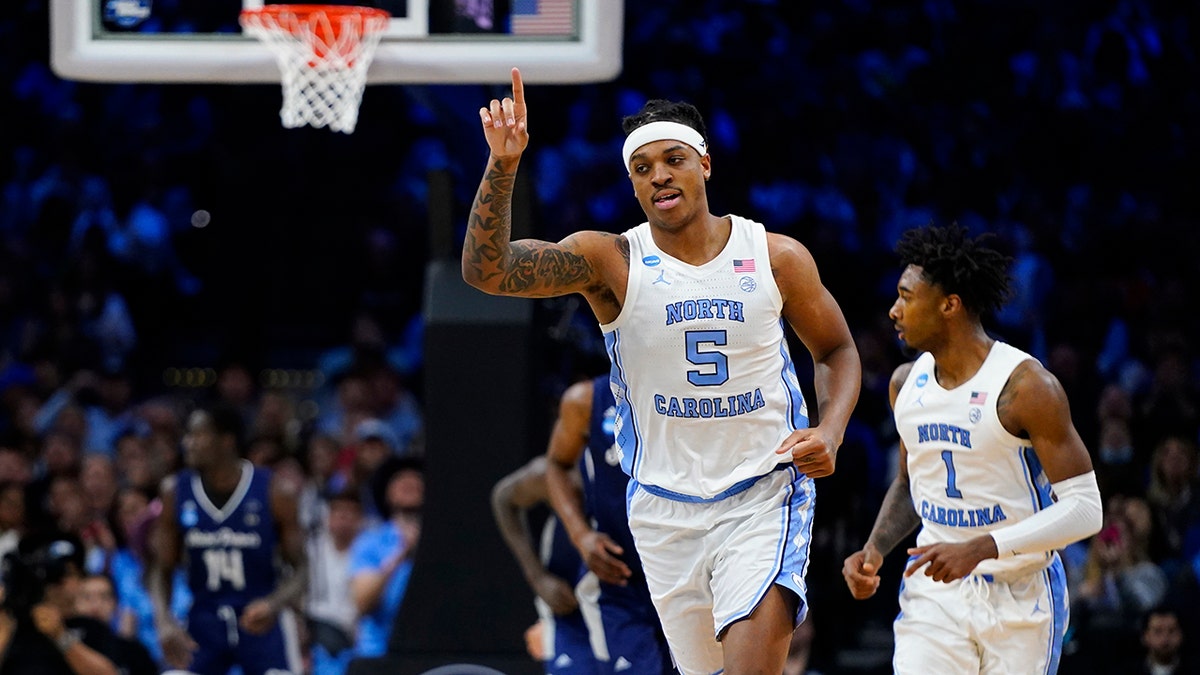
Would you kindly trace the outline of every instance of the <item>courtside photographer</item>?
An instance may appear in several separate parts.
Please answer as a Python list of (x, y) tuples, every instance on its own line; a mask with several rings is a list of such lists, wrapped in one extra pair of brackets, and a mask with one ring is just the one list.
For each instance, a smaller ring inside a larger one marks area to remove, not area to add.
[(3, 583), (3, 595), (0, 604), (0, 675), (113, 675), (142, 671), (123, 667), (128, 661), (120, 643), (109, 628), (95, 619), (76, 615), (75, 604), (83, 571), (83, 547), (77, 537), (64, 534), (28, 535), (22, 539), (16, 551), (7, 554), (0, 563), (0, 577)]

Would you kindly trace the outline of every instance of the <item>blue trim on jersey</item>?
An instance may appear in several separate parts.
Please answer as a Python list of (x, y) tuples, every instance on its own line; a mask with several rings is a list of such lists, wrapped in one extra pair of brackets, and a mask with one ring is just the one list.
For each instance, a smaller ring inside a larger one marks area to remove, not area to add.
[(1035, 504), (1037, 512), (1044, 509), (1053, 503), (1048, 484), (1044, 485), (1038, 485), (1038, 478), (1044, 476), (1044, 471), (1039, 459), (1032, 447), (1027, 447), (1022, 450), (1022, 458), (1027, 470), (1029, 476), (1036, 491), (1036, 496), (1037, 500)]
[[(903, 596), (905, 590), (907, 575), (901, 574), (900, 582), (897, 594), (897, 599)], [(907, 570), (911, 563), (916, 560), (918, 556), (910, 555), (907, 558), (902, 569)], [(904, 614), (903, 610), (900, 608), (893, 622), (898, 622), (903, 618)]]
[(797, 429), (808, 428), (809, 424), (809, 417), (803, 412), (805, 408), (802, 390), (798, 386), (798, 379), (795, 373), (795, 369), (786, 340), (787, 328), (786, 322), (781, 317), (780, 322), (784, 337), (780, 344), (780, 352), (784, 362), (781, 378), (786, 391), (789, 393), (788, 420), (791, 425), (789, 432)]
[(1045, 674), (1052, 675), (1058, 671), (1061, 659), (1063, 645), (1069, 620), (1070, 610), (1067, 595), (1067, 583), (1064, 565), (1059, 555), (1054, 552), (1052, 564), (1042, 571), (1051, 598), (1053, 617), (1053, 626), (1050, 638), (1049, 657)]
[(642, 489), (655, 496), (682, 502), (697, 503), (710, 503), (720, 501), (738, 494), (753, 486), (757, 482), (771, 473), (795, 466), (790, 461), (778, 464), (768, 473), (742, 480), (720, 493), (708, 498), (703, 498), (687, 494), (679, 493), (654, 485), (640, 483), (634, 478), (630, 479), (631, 488), (627, 495), (632, 495), (634, 484)]
[(610, 381), (616, 384), (621, 394), (617, 403), (616, 416), (625, 422), (616, 439), (622, 452), (621, 464), (622, 470), (630, 476), (635, 476), (642, 459), (640, 449), (642, 445), (637, 422), (629, 397), (628, 384), (623, 374), (624, 368), (620, 352), (620, 330), (618, 329), (604, 335), (607, 350), (612, 366), (610, 372)]

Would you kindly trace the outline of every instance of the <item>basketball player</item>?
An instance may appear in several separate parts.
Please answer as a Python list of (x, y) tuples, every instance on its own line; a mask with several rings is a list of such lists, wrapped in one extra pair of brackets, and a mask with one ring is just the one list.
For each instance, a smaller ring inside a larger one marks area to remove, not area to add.
[[(821, 282), (810, 252), (795, 240), (767, 232), (761, 224), (736, 216), (711, 214), (704, 184), (713, 171), (701, 115), (691, 104), (653, 100), (625, 121), (624, 169), (648, 221), (620, 235), (594, 231), (576, 232), (558, 243), (530, 240), (510, 241), (513, 181), (529, 139), (526, 103), (519, 71), (513, 69), (513, 95), (478, 111), (491, 154), (475, 200), (464, 241), (462, 264), (464, 280), (487, 293), (535, 298), (582, 293), (601, 325), (611, 362), (622, 469), (632, 478), (628, 500), (629, 523), (655, 605), (677, 664), (685, 674), (782, 672), (792, 632), (807, 612), (805, 577), (815, 478), (830, 474), (860, 387), (861, 365), (841, 309)], [(812, 356), (821, 424), (812, 428), (789, 352), (785, 323), (791, 326)]]
[[(629, 477), (620, 469), (620, 450), (614, 437), (616, 408), (608, 374), (572, 384), (563, 394), (547, 452), (546, 478), (551, 504), (584, 562), (599, 580), (599, 605), (603, 637), (602, 672), (614, 673), (627, 671), (647, 675), (661, 675), (675, 672), (628, 525), (626, 499)], [(571, 478), (576, 467), (580, 468), (584, 489), (582, 499)]]
[[(546, 457), (539, 455), (497, 482), (491, 496), (493, 514), (503, 539), (517, 561), (528, 584), (535, 594), (535, 605), (540, 625), (540, 645), (538, 649), (547, 675), (595, 675), (601, 672), (595, 651), (592, 632), (599, 632), (598, 611), (595, 600), (597, 582), (594, 575), (587, 574), (582, 562), (559, 520), (551, 515), (544, 524), (540, 539), (540, 551), (535, 551), (527, 519), (528, 511), (549, 500), (545, 478), (547, 464)], [(576, 478), (572, 483), (577, 491), (580, 487)], [(586, 613), (581, 607), (581, 602), (588, 607)]]
[(895, 673), (1055, 673), (1068, 620), (1065, 574), (1057, 549), (1096, 533), (1102, 525), (1101, 499), (1089, 455), (1071, 421), (1066, 394), (1057, 379), (1029, 355), (987, 335), (980, 317), (999, 308), (1008, 293), (1007, 258), (956, 226), (914, 229), (903, 236), (897, 250), (905, 267), (898, 284), (898, 297), (888, 313), (905, 345), (920, 353), (916, 361), (898, 366), (891, 380), (890, 396), (901, 441), (899, 468), (864, 548), (845, 559), (843, 574), (855, 599), (871, 597), (879, 585), (878, 571), (884, 557), (918, 526), (922, 526), (905, 572), (895, 630)]
[[(257, 468), (240, 456), (243, 417), (234, 409), (219, 403), (191, 413), (183, 443), (187, 468), (163, 481), (162, 512), (155, 524), (152, 567), (149, 581), (160, 642), (168, 665), (201, 675), (223, 675), (235, 664), (247, 675), (300, 673), (290, 613), (281, 621), (281, 612), (302, 592), (306, 576), (303, 534), (297, 523), (296, 498), (274, 480), (269, 470)], [(171, 574), (182, 558), (185, 562), (193, 600), (185, 630), (171, 615)], [(289, 574), (281, 574), (281, 562), (291, 568)]]

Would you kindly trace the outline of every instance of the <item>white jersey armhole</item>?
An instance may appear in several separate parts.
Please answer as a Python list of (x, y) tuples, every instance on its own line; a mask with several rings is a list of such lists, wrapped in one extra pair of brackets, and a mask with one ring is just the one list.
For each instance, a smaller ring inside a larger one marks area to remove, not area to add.
[(603, 333), (610, 333), (620, 328), (637, 300), (638, 291), (640, 287), (641, 267), (641, 260), (645, 255), (641, 239), (637, 234), (641, 226), (630, 229), (622, 234), (629, 243), (629, 264), (625, 294), (619, 314), (612, 321), (598, 325)]

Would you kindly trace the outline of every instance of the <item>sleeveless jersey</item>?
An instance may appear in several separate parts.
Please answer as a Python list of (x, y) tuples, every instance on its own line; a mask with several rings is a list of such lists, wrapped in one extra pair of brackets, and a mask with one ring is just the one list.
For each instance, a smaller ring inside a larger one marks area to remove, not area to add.
[(593, 395), (589, 438), (580, 466), (583, 480), (586, 508), (593, 520), (595, 529), (606, 534), (624, 550), (622, 558), (633, 573), (626, 586), (615, 586), (600, 582), (604, 593), (635, 596), (650, 602), (641, 564), (628, 523), (626, 500), (629, 478), (620, 467), (620, 451), (615, 440), (615, 401), (608, 376), (593, 378)]
[(275, 551), (277, 538), (269, 500), (270, 472), (243, 460), (241, 478), (232, 496), (221, 508), (216, 507), (205, 492), (198, 474), (190, 470), (179, 471), (177, 482), (178, 522), (182, 532), (188, 571), (188, 584), (194, 596), (194, 609), (214, 609), (227, 605), (239, 610), (251, 601), (270, 594), (276, 587)]
[(788, 433), (808, 425), (807, 409), (794, 369), (781, 318), (782, 299), (771, 270), (765, 230), (761, 224), (733, 215), (730, 238), (723, 250), (708, 263), (696, 267), (673, 258), (657, 248), (648, 222), (623, 233), (630, 243), (629, 280), (623, 307), (615, 321), (601, 326), (612, 365), (611, 375), (616, 403), (616, 431), (623, 470), (652, 494), (685, 501), (710, 501), (733, 495), (790, 458), (773, 453)]
[[(997, 340), (976, 374), (953, 390), (944, 390), (936, 380), (934, 358), (925, 352), (915, 362), (895, 401), (894, 419), (908, 454), (907, 464), (913, 505), (923, 522), (917, 545), (945, 542), (957, 543), (1025, 519), (1052, 503), (1049, 482), (1029, 441), (1010, 434), (1001, 424), (996, 409), (997, 399), (1015, 367), (1032, 356)], [(1021, 554), (1002, 560), (984, 560), (976, 569), (977, 574), (1006, 573), (1045, 567), (1052, 559), (1052, 553)]]
[(573, 586), (577, 584), (585, 570), (583, 562), (564, 527), (554, 514), (550, 514), (543, 525), (539, 549), (540, 557), (543, 564), (548, 571)]

